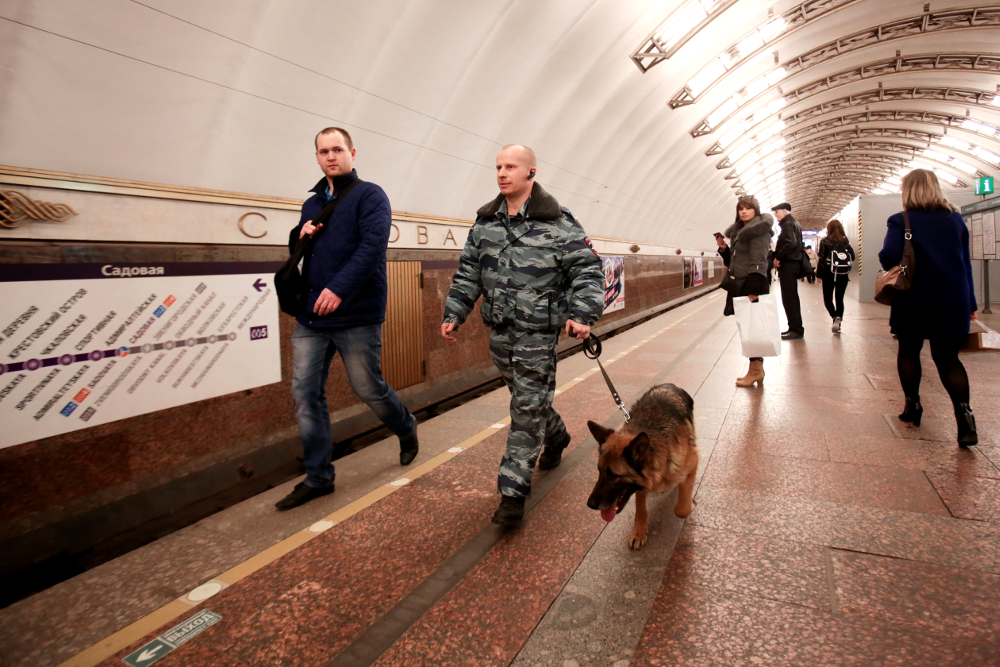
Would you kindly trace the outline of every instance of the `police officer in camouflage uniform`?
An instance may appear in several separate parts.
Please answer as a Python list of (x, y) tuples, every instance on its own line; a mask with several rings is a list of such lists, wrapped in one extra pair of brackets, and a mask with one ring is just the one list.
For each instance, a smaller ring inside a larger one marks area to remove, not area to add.
[(560, 330), (584, 340), (604, 310), (604, 277), (601, 261), (582, 228), (570, 212), (533, 181), (537, 169), (534, 151), (521, 145), (504, 146), (497, 157), (497, 179), (501, 193), (478, 211), (447, 299), (440, 333), (449, 341), (456, 340), (451, 334), (471, 313), (479, 296), (483, 296), (481, 314), (485, 325), (490, 328), (490, 356), (511, 393), (511, 426), (498, 477), (498, 490), (504, 498), (491, 521), (506, 526), (516, 525), (522, 518), (536, 460), (542, 470), (556, 467), (571, 438), (560, 415), (552, 408), (556, 378), (556, 345)]

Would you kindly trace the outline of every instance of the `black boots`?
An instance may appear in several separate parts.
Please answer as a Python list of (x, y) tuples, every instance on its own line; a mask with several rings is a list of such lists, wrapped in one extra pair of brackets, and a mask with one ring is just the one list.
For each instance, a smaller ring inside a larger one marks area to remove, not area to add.
[(400, 464), (404, 466), (409, 465), (416, 457), (419, 451), (419, 446), (416, 431), (410, 436), (400, 440)]
[(571, 437), (569, 433), (564, 431), (562, 435), (550, 442), (546, 442), (538, 461), (538, 468), (541, 470), (549, 470), (558, 466), (561, 462), (561, 456), (564, 449), (571, 441)]
[(906, 401), (904, 410), (899, 416), (900, 421), (912, 423), (919, 428), (923, 410), (920, 401), (919, 396), (912, 398), (906, 397), (905, 400)]
[(514, 497), (504, 495), (501, 502), (492, 519), (492, 523), (507, 527), (517, 526), (523, 517), (526, 498), (522, 497)]
[[(958, 436), (958, 444), (962, 447), (968, 447), (978, 444), (978, 438), (975, 420), (972, 410), (968, 403), (954, 404)], [(907, 398), (904, 410), (899, 416), (900, 421), (911, 423), (915, 426), (919, 426), (923, 411), (919, 397)]]
[(966, 403), (955, 404), (955, 411), (958, 433), (958, 443), (960, 447), (968, 447), (978, 444), (978, 439), (975, 420), (970, 406)]

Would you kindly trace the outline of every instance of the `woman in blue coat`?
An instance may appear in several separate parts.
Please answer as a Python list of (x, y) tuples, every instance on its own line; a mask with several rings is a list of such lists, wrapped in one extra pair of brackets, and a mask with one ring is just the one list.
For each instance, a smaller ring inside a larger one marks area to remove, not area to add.
[[(931, 354), (943, 384), (953, 402), (958, 430), (958, 444), (963, 447), (978, 444), (976, 425), (971, 408), (968, 376), (958, 354), (970, 331), (970, 320), (976, 319), (977, 306), (971, 269), (969, 233), (962, 217), (947, 200), (934, 173), (924, 169), (914, 169), (902, 179), (902, 202), (909, 218), (915, 257), (915, 264), (911, 288), (894, 299), (891, 307), (890, 326), (898, 341), (897, 367), (906, 403), (900, 420), (919, 426), (922, 412), (919, 395), (921, 372), (920, 353), (924, 340), (930, 340)], [(890, 216), (883, 249), (879, 253), (880, 264), (886, 270), (900, 263), (903, 253), (905, 228), (903, 212)]]

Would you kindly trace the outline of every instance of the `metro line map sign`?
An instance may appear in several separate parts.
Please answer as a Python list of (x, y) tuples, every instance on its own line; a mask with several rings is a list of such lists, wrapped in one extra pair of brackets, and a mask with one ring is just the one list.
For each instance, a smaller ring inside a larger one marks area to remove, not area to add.
[(277, 298), (271, 284), (274, 263), (169, 263), (144, 266), (101, 264), (0, 265), (0, 435), (0, 448), (6, 447), (281, 381)]

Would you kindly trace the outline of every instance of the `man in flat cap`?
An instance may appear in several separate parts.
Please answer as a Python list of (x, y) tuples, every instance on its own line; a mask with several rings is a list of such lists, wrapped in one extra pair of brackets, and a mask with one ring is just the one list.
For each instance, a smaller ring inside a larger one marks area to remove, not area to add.
[(792, 206), (788, 203), (781, 203), (771, 208), (779, 222), (780, 231), (774, 253), (775, 259), (774, 264), (778, 271), (782, 300), (788, 323), (788, 330), (781, 334), (782, 339), (802, 339), (804, 335), (800, 301), (798, 293), (798, 278), (800, 274), (803, 256), (803, 244), (801, 227), (791, 213)]

